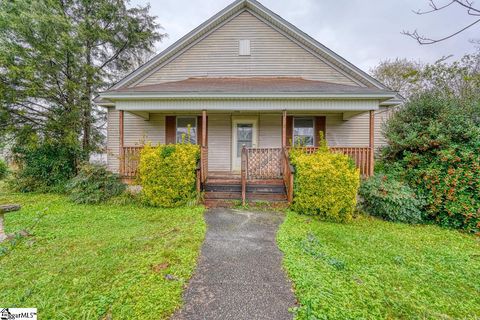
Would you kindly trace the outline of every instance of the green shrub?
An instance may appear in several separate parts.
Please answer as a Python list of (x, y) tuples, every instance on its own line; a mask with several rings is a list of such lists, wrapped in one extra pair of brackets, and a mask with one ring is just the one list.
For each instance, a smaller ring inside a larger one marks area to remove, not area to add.
[(166, 207), (173, 207), (190, 204), (196, 200), (196, 191), (195, 187), (197, 162), (199, 158), (200, 153), (198, 145), (186, 144), (177, 144), (173, 145), (163, 145), (156, 147), (148, 145), (141, 152), (139, 168), (139, 177), (142, 188), (142, 197), (146, 203), (153, 206)]
[(103, 165), (85, 164), (80, 169), (78, 175), (71, 180), (67, 187), (67, 191), (69, 192), (69, 197), (72, 202), (86, 204), (94, 204), (104, 202), (111, 198), (122, 194), (125, 190), (126, 186), (120, 180), (119, 175), (110, 172)]
[(419, 223), (422, 219), (422, 209), (423, 201), (419, 199), (411, 188), (392, 177), (384, 174), (377, 174), (362, 182), (359, 193), (362, 198), (361, 206), (368, 214), (382, 218), (386, 220), (399, 222), (412, 223)]
[(61, 144), (44, 142), (46, 143), (42, 143), (15, 147), (13, 151), (16, 156), (16, 161), (19, 167), (9, 182), (12, 189), (21, 192), (31, 192), (35, 191), (46, 192), (63, 192), (67, 183), (76, 173), (76, 166), (79, 152), (76, 148)]
[(8, 172), (9, 172), (7, 162), (2, 159), (0, 159), (0, 180), (2, 180), (7, 176)]
[(292, 149), (290, 153), (291, 161), (295, 168), (294, 193), (294, 197), (292, 209), (298, 213), (310, 215), (317, 215), (322, 218), (328, 220), (341, 222), (350, 220), (356, 206), (357, 193), (360, 179), (359, 175), (359, 171), (348, 156), (341, 154), (336, 154), (330, 153), (326, 147), (320, 149), (315, 153), (311, 154), (307, 154), (300, 148)]
[(480, 103), (471, 101), (448, 98), (432, 93), (427, 93), (413, 99), (397, 112), (387, 123), (385, 131), (389, 146), (384, 150), (383, 155), (384, 169), (394, 168), (402, 180), (409, 184), (414, 190), (416, 194), (426, 200), (424, 209), (427, 218), (443, 226), (463, 229), (473, 233), (480, 231)]

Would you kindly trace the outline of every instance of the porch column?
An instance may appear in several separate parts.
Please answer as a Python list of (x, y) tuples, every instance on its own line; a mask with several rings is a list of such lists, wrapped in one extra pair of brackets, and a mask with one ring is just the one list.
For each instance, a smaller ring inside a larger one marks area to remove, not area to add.
[(374, 110), (370, 110), (369, 129), (369, 146), (370, 150), (369, 169), (369, 176), (373, 175), (374, 171), (374, 146), (375, 148), (374, 141), (374, 134), (375, 116), (375, 112)]
[(202, 130), (201, 145), (202, 147), (206, 147), (207, 122), (207, 112), (208, 111), (204, 110), (202, 112)]
[(287, 144), (287, 136), (286, 132), (287, 120), (287, 111), (285, 110), (283, 111), (282, 122), (282, 148), (286, 148)]
[(119, 169), (121, 177), (124, 174), (125, 164), (124, 141), (124, 111), (122, 110), (120, 111), (119, 112), (119, 156), (120, 164)]

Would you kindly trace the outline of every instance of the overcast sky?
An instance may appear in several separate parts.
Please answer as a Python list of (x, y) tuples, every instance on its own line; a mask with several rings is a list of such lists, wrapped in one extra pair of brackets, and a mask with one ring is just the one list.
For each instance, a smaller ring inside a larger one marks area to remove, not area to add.
[[(442, 12), (419, 16), (413, 13), (412, 10), (429, 9), (427, 0), (260, 0), (261, 3), (323, 44), (367, 72), (380, 61), (390, 58), (403, 57), (428, 62), (432, 62), (444, 56), (453, 54), (457, 59), (466, 53), (473, 52), (476, 47), (468, 40), (480, 37), (480, 24), (454, 38), (438, 44), (421, 46), (416, 41), (401, 34), (401, 30), (411, 30), (418, 29), (420, 33), (435, 38), (447, 35), (474, 21), (471, 17), (467, 16), (463, 10), (452, 7)], [(234, 0), (156, 0), (152, 1), (132, 0), (131, 5), (151, 3), (151, 14), (158, 16), (158, 21), (169, 36), (156, 47), (161, 51), (232, 2)], [(438, 0), (439, 5), (447, 0)]]

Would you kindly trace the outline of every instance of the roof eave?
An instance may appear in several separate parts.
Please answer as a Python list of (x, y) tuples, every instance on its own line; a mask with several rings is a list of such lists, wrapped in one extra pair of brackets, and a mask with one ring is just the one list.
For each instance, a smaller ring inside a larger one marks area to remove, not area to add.
[(360, 100), (371, 100), (386, 101), (395, 97), (395, 93), (385, 92), (387, 93), (158, 93), (146, 92), (124, 93), (117, 92), (115, 93), (107, 93), (99, 94), (103, 99), (111, 101), (134, 100), (173, 100), (201, 100), (244, 99), (270, 99), (274, 100), (281, 99), (337, 99)]

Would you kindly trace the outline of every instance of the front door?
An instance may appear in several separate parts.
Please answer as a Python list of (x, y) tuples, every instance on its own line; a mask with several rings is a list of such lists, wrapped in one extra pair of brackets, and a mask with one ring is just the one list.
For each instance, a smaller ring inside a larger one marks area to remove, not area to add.
[(234, 117), (232, 120), (232, 171), (241, 171), (241, 154), (243, 146), (249, 148), (253, 148), (257, 147), (257, 135), (258, 121), (257, 117)]

